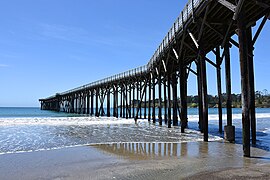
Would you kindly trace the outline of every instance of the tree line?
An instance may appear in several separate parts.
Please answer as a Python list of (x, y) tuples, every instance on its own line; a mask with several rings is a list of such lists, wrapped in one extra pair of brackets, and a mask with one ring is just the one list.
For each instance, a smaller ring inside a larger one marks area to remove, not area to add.
[[(264, 91), (256, 91), (255, 94), (255, 106), (258, 108), (270, 108), (270, 95), (266, 89), (262, 90)], [(233, 94), (235, 93), (231, 94), (232, 106), (234, 108), (241, 108), (241, 94)], [(195, 96), (191, 95), (192, 96), (187, 96), (187, 103), (189, 108), (194, 108), (198, 107), (198, 97), (196, 94)], [(213, 96), (214, 95), (208, 95), (208, 103), (210, 108), (217, 108), (218, 106), (218, 102), (219, 100), (217, 95)], [(223, 93), (221, 97), (222, 101), (222, 107), (226, 108), (226, 100), (227, 98), (226, 93)], [(155, 107), (159, 107), (159, 100), (158, 98), (154, 100)], [(137, 106), (139, 101), (137, 100), (134, 101), (136, 108)], [(164, 100), (162, 99), (161, 107), (162, 106), (163, 108), (164, 104)], [(178, 103), (180, 107), (180, 98), (178, 98)], [(144, 107), (144, 102), (141, 103), (142, 107)], [(153, 106), (153, 102), (151, 102), (151, 106)], [(146, 103), (148, 107), (148, 100)]]

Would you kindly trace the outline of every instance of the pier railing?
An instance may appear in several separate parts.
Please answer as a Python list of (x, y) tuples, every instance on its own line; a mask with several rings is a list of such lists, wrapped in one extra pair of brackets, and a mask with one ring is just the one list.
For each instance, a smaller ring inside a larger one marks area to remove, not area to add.
[[(157, 49), (151, 58), (147, 65), (146, 65), (117, 74), (107, 78), (90, 83), (70, 90), (57, 94), (60, 95), (64, 95), (79, 91), (93, 87), (98, 86), (126, 78), (131, 77), (145, 73), (150, 72), (153, 67), (155, 62), (159, 59), (161, 54), (165, 51), (174, 40), (176, 35), (180, 33), (181, 33), (184, 28), (185, 24), (189, 19), (191, 17), (192, 17), (195, 11), (204, 0), (189, 0), (189, 1), (184, 8), (170, 29), (165, 37), (162, 41)], [(45, 99), (50, 99), (55, 97), (56, 96), (52, 96)]]

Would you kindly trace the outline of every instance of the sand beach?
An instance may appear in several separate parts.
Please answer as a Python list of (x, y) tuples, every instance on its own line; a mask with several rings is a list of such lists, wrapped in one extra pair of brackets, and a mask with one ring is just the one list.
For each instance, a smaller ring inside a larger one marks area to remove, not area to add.
[(270, 156), (269, 152), (256, 148), (252, 148), (252, 158), (244, 158), (242, 155), (242, 146), (237, 144), (232, 144), (221, 141), (217, 142), (208, 142), (166, 143), (129, 143), (107, 144), (102, 144), (90, 146), (73, 147), (54, 150), (7, 154), (1, 155), (0, 168), (0, 179), (5, 180), (20, 179), (24, 180), (33, 179), (115, 179), (270, 179), (270, 174), (269, 170), (270, 164)]

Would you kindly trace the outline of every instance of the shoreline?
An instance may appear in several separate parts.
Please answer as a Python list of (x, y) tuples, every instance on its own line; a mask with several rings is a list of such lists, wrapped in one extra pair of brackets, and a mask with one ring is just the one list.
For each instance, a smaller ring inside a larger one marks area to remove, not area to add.
[[(103, 144), (77, 147), (71, 147), (54, 150), (1, 155), (0, 168), (0, 179), (165, 179), (198, 179), (202, 179), (208, 177), (224, 178), (238, 177), (261, 178), (269, 177), (270, 172), (266, 171), (270, 166), (270, 152), (255, 148), (251, 148), (253, 158), (246, 158), (242, 157), (242, 145), (236, 144), (232, 144), (223, 142), (198, 142), (176, 143), (119, 143), (108, 145)], [(247, 173), (247, 170), (254, 173)]]

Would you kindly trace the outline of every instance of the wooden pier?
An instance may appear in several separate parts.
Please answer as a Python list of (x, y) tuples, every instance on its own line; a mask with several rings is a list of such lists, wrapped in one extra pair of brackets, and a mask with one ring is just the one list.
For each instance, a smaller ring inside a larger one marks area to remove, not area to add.
[[(219, 103), (219, 131), (222, 132), (221, 74), (220, 70), (222, 63), (225, 63), (227, 104), (227, 123), (224, 129), (224, 135), (226, 140), (233, 142), (235, 137), (235, 129), (232, 122), (231, 95), (230, 49), (233, 45), (239, 48), (239, 55), (241, 78), (243, 138), (243, 153), (245, 157), (250, 157), (250, 134), (254, 145), (256, 142), (256, 130), (255, 107), (253, 52), (256, 41), (267, 20), (269, 20), (270, 4), (270, 0), (240, 0), (236, 1), (228, 0), (190, 0), (185, 7), (157, 49), (147, 65), (134, 69), (61, 93), (55, 95), (44, 99), (40, 99), (41, 105), (41, 109), (59, 111), (70, 113), (89, 114), (95, 116), (102, 116), (128, 118), (147, 118), (154, 123), (158, 121), (161, 126), (164, 122), (168, 127), (180, 125), (183, 134), (188, 125), (187, 96), (187, 82), (190, 72), (197, 76), (197, 81), (199, 105), (199, 128), (204, 134), (204, 141), (208, 141), (208, 103), (206, 62), (216, 68)], [(263, 18), (257, 31), (253, 34), (252, 29), (261, 18)], [(210, 59), (205, 56), (212, 51), (216, 56), (216, 60)], [(178, 103), (177, 92), (180, 92), (180, 106)], [(238, 42), (231, 37), (237, 34)], [(197, 69), (192, 69), (192, 64), (196, 65)], [(162, 107), (164, 112), (164, 117), (162, 117)], [(158, 105), (158, 112), (156, 112), (156, 105)], [(106, 103), (106, 113), (104, 107)]]

